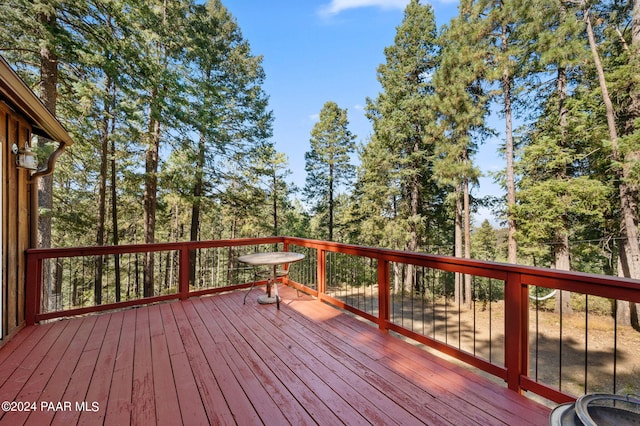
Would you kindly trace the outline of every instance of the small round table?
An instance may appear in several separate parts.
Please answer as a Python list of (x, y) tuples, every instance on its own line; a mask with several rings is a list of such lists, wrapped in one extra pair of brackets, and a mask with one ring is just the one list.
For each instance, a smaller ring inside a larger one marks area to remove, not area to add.
[(258, 302), (262, 304), (276, 303), (279, 310), (279, 299), (277, 285), (277, 266), (300, 261), (304, 259), (304, 254), (291, 252), (266, 252), (262, 253), (255, 253), (239, 256), (238, 261), (253, 266), (273, 266), (273, 273), (272, 277), (274, 288), (274, 296), (271, 297), (269, 285), (267, 287), (267, 294), (263, 295), (258, 298)]

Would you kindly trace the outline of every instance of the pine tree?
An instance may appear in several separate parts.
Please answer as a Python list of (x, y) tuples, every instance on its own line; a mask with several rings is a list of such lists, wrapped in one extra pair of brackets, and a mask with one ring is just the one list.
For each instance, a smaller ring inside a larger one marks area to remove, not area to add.
[(351, 133), (348, 127), (347, 109), (340, 109), (335, 102), (327, 101), (320, 112), (319, 120), (312, 129), (310, 143), (312, 149), (305, 154), (305, 168), (307, 175), (304, 190), (304, 195), (307, 201), (313, 206), (313, 210), (324, 219), (326, 216), (326, 225), (320, 226), (327, 231), (323, 236), (333, 241), (334, 236), (336, 203), (337, 197), (342, 185), (348, 185), (353, 177), (355, 168), (350, 161), (350, 156), (355, 150), (355, 140), (357, 136)]
[[(434, 163), (434, 173), (439, 184), (449, 190), (453, 190), (452, 196), (454, 205), (455, 241), (454, 255), (462, 258), (464, 241), (464, 258), (471, 257), (471, 208), (469, 186), (476, 184), (480, 173), (477, 167), (473, 165), (472, 158), (477, 149), (477, 145), (489, 134), (485, 121), (488, 114), (488, 98), (482, 84), (487, 72), (483, 52), (469, 43), (467, 13), (461, 6), (459, 14), (441, 34), (440, 43), (443, 47), (441, 63), (434, 76), (434, 82), (438, 99), (439, 120), (444, 130), (444, 136), (436, 145), (436, 159)], [(456, 274), (455, 298), (457, 302), (464, 298), (464, 304), (471, 306), (471, 277), (466, 274), (464, 293), (461, 288), (461, 276)]]
[(486, 75), (488, 81), (500, 87), (495, 96), (501, 107), (501, 114), (504, 118), (505, 125), (504, 134), (505, 138), (504, 153), (506, 158), (505, 181), (507, 193), (506, 211), (508, 227), (508, 262), (517, 264), (516, 222), (513, 211), (516, 204), (516, 178), (514, 169), (515, 151), (513, 124), (518, 80), (522, 75), (525, 58), (526, 45), (530, 41), (521, 35), (523, 22), (530, 18), (522, 11), (527, 7), (526, 2), (514, 0), (464, 0), (459, 8), (466, 14), (466, 20), (469, 24), (469, 43), (475, 45), (477, 49), (485, 54), (487, 63), (492, 65)]
[(360, 163), (357, 169), (357, 176), (352, 195), (353, 196), (354, 216), (353, 220), (358, 226), (358, 238), (360, 244), (385, 247), (398, 247), (392, 236), (396, 234), (391, 229), (395, 226), (398, 214), (396, 201), (400, 195), (398, 182), (393, 181), (392, 173), (395, 167), (384, 145), (373, 135), (368, 143), (359, 148), (359, 155)]
[[(532, 59), (526, 70), (530, 76), (556, 75), (549, 85), (549, 90), (534, 89), (536, 95), (530, 99), (542, 99), (542, 106), (531, 110), (539, 113), (535, 129), (526, 135), (519, 171), (522, 178), (519, 183), (518, 205), (515, 209), (515, 215), (519, 224), (519, 241), (536, 245), (543, 243), (551, 250), (551, 263), (556, 269), (571, 270), (569, 239), (573, 226), (579, 218), (591, 220), (601, 217), (602, 209), (594, 209), (592, 218), (588, 219), (589, 211), (581, 210), (585, 204), (590, 204), (589, 199), (602, 201), (604, 190), (598, 183), (585, 175), (576, 167), (586, 147), (578, 143), (585, 140), (572, 133), (568, 120), (575, 120), (569, 113), (569, 77), (574, 69), (584, 58), (584, 45), (579, 36), (579, 27), (563, 5), (555, 1), (539, 0), (528, 4), (522, 13), (536, 18), (527, 21), (521, 28), (523, 38), (531, 40), (526, 46)], [(556, 299), (558, 311), (570, 312), (570, 292), (566, 292)], [(538, 253), (537, 258), (548, 257), (549, 253)], [(537, 78), (533, 87), (538, 88)], [(565, 306), (560, 306), (561, 299)]]
[(261, 87), (264, 77), (260, 57), (253, 56), (235, 20), (219, 0), (213, 0), (202, 6), (194, 6), (189, 25), (186, 29), (189, 42), (186, 48), (186, 60), (191, 72), (186, 90), (191, 101), (187, 108), (188, 126), (198, 134), (194, 141), (189, 138), (183, 139), (183, 147), (191, 164), (192, 176), (183, 176), (190, 186), (191, 212), (190, 238), (193, 242), (199, 238), (199, 232), (202, 201), (214, 188), (226, 171), (225, 164), (232, 158), (247, 166), (249, 157), (240, 153), (246, 153), (263, 144), (271, 134), (272, 117), (267, 108), (267, 100)]
[[(378, 78), (383, 90), (375, 100), (368, 100), (367, 105), (368, 116), (373, 123), (374, 134), (377, 146), (388, 155), (391, 167), (387, 181), (398, 188), (392, 200), (387, 200), (398, 213), (395, 217), (396, 248), (416, 251), (425, 241), (428, 222), (437, 216), (438, 192), (433, 183), (431, 165), (435, 142), (440, 134), (436, 119), (434, 90), (432, 76), (438, 64), (438, 50), (436, 28), (433, 11), (430, 5), (422, 5), (416, 0), (411, 0), (405, 9), (403, 21), (397, 29), (393, 45), (385, 48), (386, 62), (378, 67)], [(413, 269), (409, 264), (403, 289), (407, 291), (413, 287)]]

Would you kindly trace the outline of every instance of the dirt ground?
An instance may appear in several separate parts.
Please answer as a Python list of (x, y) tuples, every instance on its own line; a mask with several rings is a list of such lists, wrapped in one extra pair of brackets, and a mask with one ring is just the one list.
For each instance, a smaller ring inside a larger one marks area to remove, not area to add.
[[(631, 327), (616, 325), (613, 317), (595, 313), (577, 312), (560, 316), (552, 311), (531, 309), (529, 313), (530, 337), (530, 378), (577, 396), (595, 392), (626, 394), (640, 394), (640, 333)], [(391, 320), (397, 324), (465, 351), (498, 365), (503, 365), (504, 355), (504, 309), (503, 300), (483, 305), (478, 303), (469, 310), (455, 306), (450, 303), (425, 303), (420, 299), (392, 298)], [(333, 296), (377, 316), (377, 294), (336, 289), (332, 292)]]

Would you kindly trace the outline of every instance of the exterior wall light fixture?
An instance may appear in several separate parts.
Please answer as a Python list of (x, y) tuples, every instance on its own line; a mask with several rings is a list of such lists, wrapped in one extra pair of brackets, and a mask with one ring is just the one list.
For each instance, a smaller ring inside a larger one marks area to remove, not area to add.
[(25, 142), (24, 148), (20, 149), (15, 143), (12, 147), (12, 151), (16, 156), (16, 167), (30, 170), (34, 171), (37, 170), (38, 164), (36, 155), (31, 149), (28, 143), (29, 142)]

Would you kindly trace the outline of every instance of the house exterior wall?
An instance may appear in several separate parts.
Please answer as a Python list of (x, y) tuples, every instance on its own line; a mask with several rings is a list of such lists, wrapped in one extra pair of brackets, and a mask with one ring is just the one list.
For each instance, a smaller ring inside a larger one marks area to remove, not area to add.
[(25, 324), (25, 259), (24, 252), (30, 245), (30, 218), (32, 211), (30, 203), (32, 186), (29, 182), (29, 170), (19, 169), (15, 166), (15, 156), (10, 149), (14, 143), (22, 148), (25, 142), (31, 140), (31, 127), (25, 119), (13, 111), (4, 103), (0, 101), (0, 149), (2, 150), (1, 181), (2, 237), (2, 263), (1, 267), (2, 281), (1, 313), (2, 327), (1, 345)]

